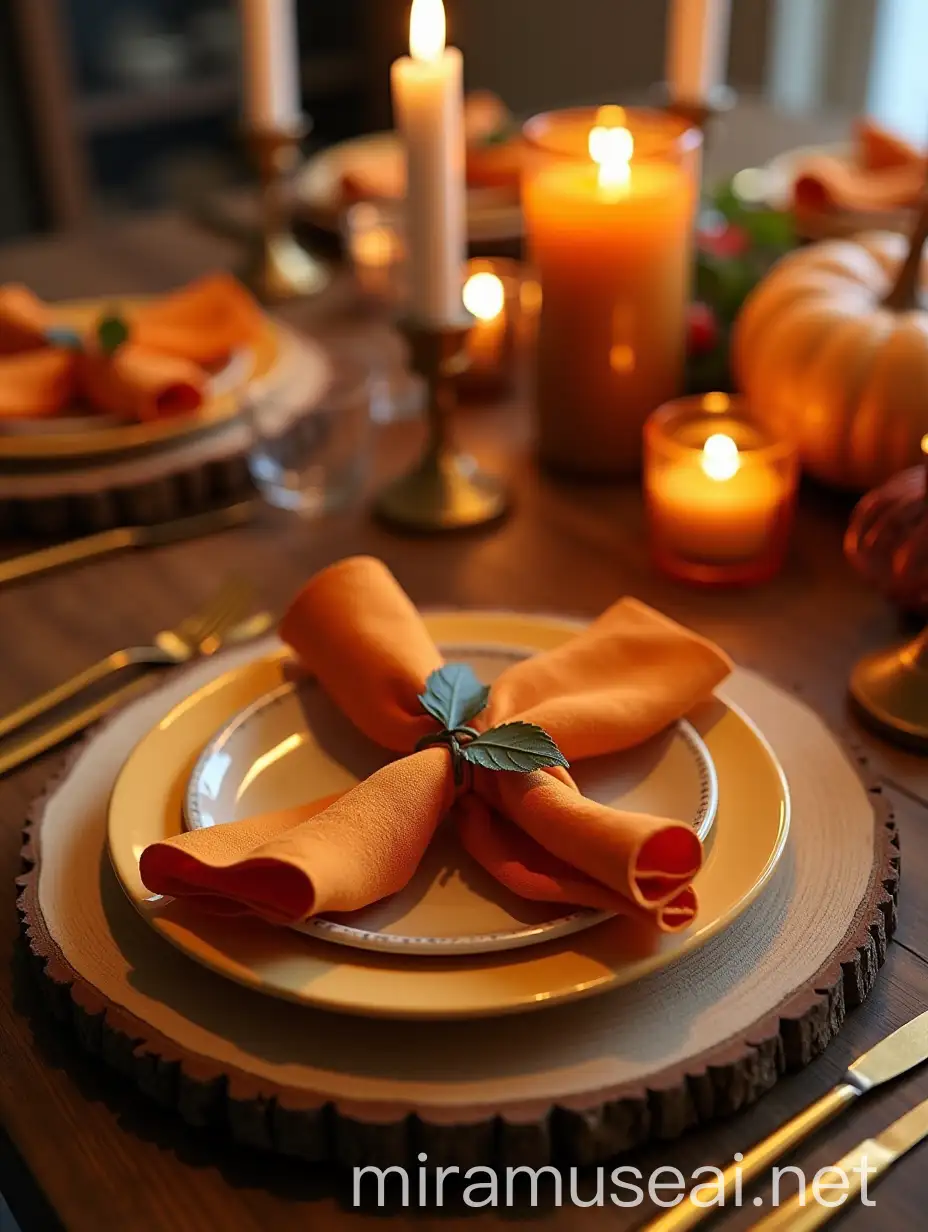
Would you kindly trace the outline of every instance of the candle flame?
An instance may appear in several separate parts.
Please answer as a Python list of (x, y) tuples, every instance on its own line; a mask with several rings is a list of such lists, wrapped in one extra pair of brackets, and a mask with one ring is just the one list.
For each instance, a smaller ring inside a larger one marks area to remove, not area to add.
[(491, 272), (478, 272), (471, 276), (465, 284), (463, 295), (464, 305), (470, 314), (482, 321), (492, 321), (502, 313), (505, 305), (505, 289), (499, 277)]
[(599, 166), (599, 182), (601, 187), (609, 189), (624, 188), (630, 179), (630, 163), (634, 150), (634, 138), (625, 124), (626, 118), (624, 109), (610, 104), (599, 109), (596, 125), (592, 128), (589, 138), (589, 152), (591, 157)]
[(422, 62), (436, 62), (441, 59), (446, 45), (446, 18), (443, 0), (413, 0), (410, 21), (410, 52), (413, 59)]
[(921, 438), (920, 447), (922, 454), (928, 457), (928, 433)]
[(741, 461), (737, 445), (731, 437), (725, 434), (718, 433), (710, 436), (705, 443), (701, 459), (702, 470), (710, 478), (717, 481), (725, 481), (730, 479), (740, 470)]

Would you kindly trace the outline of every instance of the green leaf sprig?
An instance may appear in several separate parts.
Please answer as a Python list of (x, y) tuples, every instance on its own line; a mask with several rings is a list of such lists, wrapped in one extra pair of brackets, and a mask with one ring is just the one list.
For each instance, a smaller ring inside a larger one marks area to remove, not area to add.
[(122, 346), (127, 342), (130, 336), (130, 329), (124, 318), (114, 313), (102, 317), (97, 326), (97, 339), (101, 352), (107, 357), (111, 356)]
[(461, 784), (467, 764), (494, 771), (504, 771), (524, 774), (550, 767), (568, 767), (568, 763), (551, 736), (537, 725), (520, 721), (509, 722), (480, 733), (468, 724), (488, 706), (491, 688), (482, 685), (468, 664), (449, 663), (428, 676), (425, 692), (418, 697), (423, 709), (442, 725), (442, 730), (424, 738), (417, 747), (423, 748), (439, 744), (447, 745), (452, 755), (455, 781)]

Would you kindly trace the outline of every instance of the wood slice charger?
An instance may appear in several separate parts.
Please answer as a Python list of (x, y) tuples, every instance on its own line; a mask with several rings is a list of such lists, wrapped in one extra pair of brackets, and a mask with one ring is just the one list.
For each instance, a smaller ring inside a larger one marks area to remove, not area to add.
[(819, 1054), (871, 990), (895, 928), (900, 851), (893, 816), (880, 790), (804, 704), (750, 672), (738, 668), (721, 692), (757, 724), (782, 764), (790, 785), (794, 817), (786, 852), (768, 886), (745, 913), (702, 947), (637, 983), (585, 1000), (507, 1018), (453, 1022), (401, 1022), (340, 1016), (260, 995), (200, 967), (156, 936), (127, 901), (109, 865), (105, 843), (107, 803), (115, 777), (136, 741), (180, 700), (227, 669), (256, 656), (252, 647), (186, 670), (92, 733), (75, 751), (31, 811), (26, 831), (20, 901), (23, 933), (52, 1012), (75, 1027), (82, 1044), (181, 1117), (252, 1147), (343, 1166), (409, 1164), (424, 1150), (431, 1166), (592, 1164), (740, 1110)]

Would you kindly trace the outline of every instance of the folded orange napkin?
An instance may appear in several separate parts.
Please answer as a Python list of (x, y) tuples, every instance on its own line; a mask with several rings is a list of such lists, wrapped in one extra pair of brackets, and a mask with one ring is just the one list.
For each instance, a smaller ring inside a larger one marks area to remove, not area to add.
[(130, 342), (120, 346), (111, 356), (92, 350), (78, 356), (78, 384), (82, 398), (98, 411), (144, 422), (190, 413), (200, 408), (204, 401), (208, 377), (202, 368), (187, 360), (158, 353)]
[(0, 287), (0, 355), (17, 353), (41, 348), (46, 345), (45, 332), (52, 323), (51, 313), (47, 306), (26, 287), (18, 284), (8, 284)]
[(150, 301), (129, 314), (132, 340), (145, 348), (210, 367), (227, 358), (231, 352), (255, 343), (263, 327), (263, 316), (255, 300), (235, 278), (228, 274), (220, 273), (205, 277), (172, 294)]
[(77, 372), (76, 356), (68, 350), (47, 348), (13, 355), (0, 355), (0, 418), (45, 418), (58, 414), (75, 400)]
[(794, 205), (799, 212), (812, 212), (833, 209), (861, 212), (891, 211), (915, 204), (924, 189), (928, 163), (918, 150), (871, 120), (862, 120), (855, 127), (856, 157), (852, 160), (824, 154), (811, 157), (799, 167), (794, 187)]
[[(282, 621), (280, 632), (303, 666), (363, 733), (401, 756), (340, 797), (181, 835), (147, 847), (140, 859), (141, 878), (153, 893), (189, 898), (209, 910), (230, 913), (250, 911), (276, 923), (297, 923), (315, 914), (357, 910), (401, 889), (413, 875), (440, 822), (451, 811), (467, 851), (500, 882), (526, 898), (588, 906), (647, 918), (663, 931), (677, 931), (691, 923), (697, 910), (692, 881), (701, 866), (702, 847), (690, 824), (625, 812), (583, 798), (567, 771), (559, 767), (526, 774), (473, 767), (462, 785), (456, 783), (447, 746), (420, 747), (442, 727), (419, 702), (429, 676), (444, 663), (416, 609), (382, 562), (362, 556), (333, 565), (308, 582)], [(623, 599), (563, 647), (511, 667), (493, 684), (489, 709), (471, 721), (478, 732), (519, 719), (543, 726), (566, 756), (581, 759), (627, 748), (654, 735), (709, 696), (732, 664), (718, 648), (633, 599)]]
[[(173, 294), (147, 303), (127, 315), (127, 340), (109, 356), (101, 351), (95, 331), (82, 340), (69, 329), (56, 331), (53, 310), (22, 285), (0, 286), (0, 358), (34, 352), (46, 358), (0, 369), (6, 387), (0, 392), (0, 413), (5, 417), (51, 416), (63, 409), (75, 397), (81, 397), (90, 409), (141, 421), (195, 412), (204, 402), (209, 371), (236, 349), (254, 343), (264, 325), (261, 310), (245, 289), (231, 275), (217, 274), (202, 279)], [(63, 380), (65, 371), (71, 374), (70, 385)]]

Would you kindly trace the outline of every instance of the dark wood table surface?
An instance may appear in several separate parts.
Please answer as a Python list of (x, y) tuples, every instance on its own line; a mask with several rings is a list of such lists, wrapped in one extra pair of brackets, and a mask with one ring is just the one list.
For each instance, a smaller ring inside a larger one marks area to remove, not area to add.
[[(625, 592), (637, 595), (720, 642), (737, 660), (800, 694), (840, 732), (863, 745), (896, 810), (901, 830), (904, 869), (899, 932), (874, 992), (823, 1057), (736, 1119), (649, 1152), (634, 1161), (643, 1171), (665, 1162), (688, 1172), (699, 1165), (723, 1164), (832, 1085), (855, 1055), (928, 1005), (928, 862), (928, 762), (893, 750), (860, 732), (846, 713), (845, 682), (856, 657), (901, 635), (896, 616), (856, 579), (842, 557), (842, 537), (851, 503), (817, 490), (805, 491), (791, 558), (783, 575), (767, 587), (739, 592), (695, 591), (656, 576), (648, 560), (639, 487), (569, 484), (540, 475), (530, 459), (530, 409), (520, 399), (506, 406), (460, 411), (460, 433), (488, 463), (509, 473), (518, 499), (513, 517), (494, 532), (455, 538), (402, 538), (374, 525), (363, 506), (315, 523), (269, 513), (247, 530), (98, 563), (0, 592), (0, 711), (5, 711), (112, 650), (175, 623), (231, 570), (251, 575), (265, 604), (279, 611), (308, 573), (348, 553), (367, 552), (382, 556), (418, 603), (537, 610), (593, 616)], [(83, 1055), (72, 1038), (45, 1014), (23, 969), (12, 885), (20, 864), (20, 822), (59, 758), (52, 754), (0, 783), (0, 1061), (0, 1187), (26, 1232), (44, 1228), (254, 1232), (267, 1229), (360, 1228), (373, 1216), (352, 1210), (349, 1192), (326, 1172), (234, 1149), (188, 1128)], [(175, 217), (164, 216), (0, 249), (0, 281), (20, 278), (48, 297), (163, 289), (235, 257), (235, 250)], [(928, 1095), (928, 1069), (859, 1105), (800, 1151), (794, 1160), (812, 1173)], [(925, 1151), (905, 1159), (875, 1193), (876, 1209), (852, 1208), (845, 1217), (846, 1228), (920, 1226), (924, 1210)], [(387, 329), (358, 325), (343, 281), (323, 301), (289, 310), (291, 321), (367, 355), (392, 345)], [(835, 135), (837, 123), (776, 122), (757, 113), (729, 152), (730, 167), (798, 140)], [(557, 1229), (634, 1226), (646, 1213), (608, 1207), (538, 1212), (533, 1218)], [(378, 464), (384, 473), (397, 469), (416, 447), (417, 428), (383, 429)], [(725, 1228), (748, 1227), (756, 1212), (751, 1206), (720, 1221)], [(474, 1212), (442, 1213), (442, 1226), (473, 1221)], [(411, 1217), (410, 1226), (430, 1227), (437, 1214)], [(725, 163), (724, 143), (714, 152), (717, 165)]]

